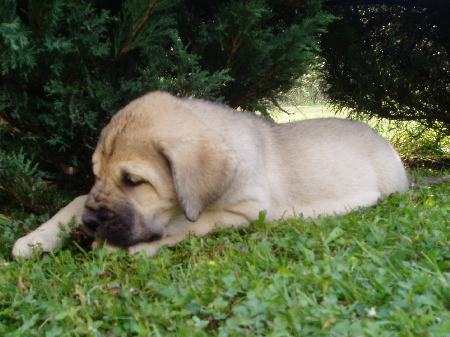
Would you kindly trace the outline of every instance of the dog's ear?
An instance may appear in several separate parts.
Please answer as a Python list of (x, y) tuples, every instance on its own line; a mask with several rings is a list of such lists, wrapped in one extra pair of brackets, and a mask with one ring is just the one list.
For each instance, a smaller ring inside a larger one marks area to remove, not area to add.
[(199, 137), (183, 137), (182, 139), (163, 141), (160, 143), (161, 151), (170, 164), (173, 178), (179, 200), (186, 218), (192, 221), (196, 221), (204, 209), (218, 199), (228, 188), (233, 178), (237, 168), (237, 164), (228, 147), (224, 141), (215, 137), (208, 137), (205, 133)]

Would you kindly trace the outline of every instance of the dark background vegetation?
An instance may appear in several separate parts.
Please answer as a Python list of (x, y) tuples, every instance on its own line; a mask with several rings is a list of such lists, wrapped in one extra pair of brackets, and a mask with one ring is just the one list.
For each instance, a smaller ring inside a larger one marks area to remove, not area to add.
[(328, 33), (323, 35), (321, 46), (324, 63), (323, 68), (325, 91), (330, 101), (339, 108), (350, 109), (355, 113), (395, 120), (414, 120), (448, 135), (450, 123), (450, 2), (443, 0), (407, 0), (373, 1), (326, 1), (327, 9), (341, 20), (333, 21), (328, 27)]
[(0, 212), (8, 222), (20, 218), (25, 214), (44, 215), (59, 207), (74, 195), (86, 192), (92, 182), (90, 160), (99, 132), (113, 114), (131, 100), (151, 90), (160, 89), (182, 96), (190, 96), (221, 101), (233, 107), (257, 112), (270, 117), (270, 108), (276, 107), (289, 90), (299, 85), (302, 76), (312, 71), (316, 74), (328, 102), (339, 109), (348, 109), (355, 114), (401, 120), (415, 120), (438, 131), (438, 135), (448, 135), (450, 98), (449, 37), (450, 2), (441, 0), (413, 1), (228, 0), (145, 0), (123, 1), (88, 0), (74, 1), (0, 0)]

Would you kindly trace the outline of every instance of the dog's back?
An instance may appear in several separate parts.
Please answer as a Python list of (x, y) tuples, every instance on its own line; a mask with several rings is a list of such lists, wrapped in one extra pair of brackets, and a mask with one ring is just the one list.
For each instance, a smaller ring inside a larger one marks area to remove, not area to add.
[(315, 119), (279, 125), (272, 128), (272, 136), (275, 141), (274, 155), (278, 157), (279, 166), (274, 174), (282, 174), (284, 181), (284, 188), (287, 192), (280, 201), (280, 212), (289, 201), (293, 206), (293, 212), (302, 213), (306, 216), (314, 216), (320, 214), (345, 213), (359, 206), (370, 206), (376, 204), (377, 200), (381, 195), (396, 192), (405, 192), (408, 188), (408, 182), (405, 169), (397, 153), (388, 142), (375, 131), (363, 123), (342, 119), (330, 118), (328, 119)]

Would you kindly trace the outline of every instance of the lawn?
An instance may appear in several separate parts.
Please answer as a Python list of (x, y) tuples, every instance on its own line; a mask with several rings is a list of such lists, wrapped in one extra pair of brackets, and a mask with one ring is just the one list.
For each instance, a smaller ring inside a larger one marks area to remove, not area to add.
[(286, 111), (284, 112), (278, 109), (274, 109), (271, 114), (275, 120), (279, 123), (283, 123), (301, 120), (302, 119), (321, 118), (340, 117), (342, 118), (346, 116), (342, 114), (335, 114), (331, 108), (331, 107), (324, 105), (313, 105), (309, 106), (285, 106), (282, 108)]
[[(440, 158), (441, 162), (450, 162), (450, 137), (444, 135), (437, 130), (430, 129), (427, 125), (422, 125), (416, 121), (391, 121), (384, 119), (380, 120), (375, 118), (370, 120), (362, 120), (377, 130), (380, 134), (391, 142), (403, 158), (414, 159), (413, 161), (422, 160), (435, 160), (432, 158)], [(313, 118), (347, 118), (349, 114), (345, 111), (336, 114), (331, 106), (327, 105), (312, 105), (310, 106), (283, 106), (284, 112), (278, 109), (271, 111), (273, 119), (277, 122), (284, 123)]]
[(70, 242), (57, 252), (29, 261), (11, 261), (8, 256), (0, 257), (0, 336), (274, 336), (450, 336), (450, 212), (449, 185), (441, 184), (433, 187), (413, 188), (407, 194), (391, 196), (375, 207), (358, 210), (345, 216), (323, 218), (314, 220), (297, 218), (266, 224), (260, 221), (247, 228), (232, 230), (219, 230), (213, 235), (202, 239), (192, 238), (174, 247), (162, 249), (153, 260), (138, 255), (112, 254), (101, 250), (87, 251)]

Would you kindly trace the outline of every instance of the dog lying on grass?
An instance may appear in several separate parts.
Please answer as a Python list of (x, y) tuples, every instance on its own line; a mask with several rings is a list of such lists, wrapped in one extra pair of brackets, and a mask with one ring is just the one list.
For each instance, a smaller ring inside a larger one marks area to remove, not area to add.
[(51, 251), (61, 240), (58, 235), (60, 223), (67, 223), (74, 215), (87, 234), (95, 238), (94, 246), (105, 245), (112, 249), (125, 249), (131, 253), (143, 250), (150, 257), (163, 245), (172, 245), (191, 235), (204, 236), (218, 227), (236, 227), (254, 222), (262, 209), (267, 211), (266, 222), (299, 214), (309, 217), (347, 213), (356, 208), (375, 205), (380, 197), (397, 191), (402, 193), (408, 190), (408, 177), (399, 155), (388, 142), (372, 129), (361, 122), (339, 119), (315, 119), (285, 124), (275, 124), (249, 113), (236, 111), (226, 106), (197, 99), (178, 98), (162, 92), (152, 92), (132, 102), (116, 114), (102, 132), (93, 157), (93, 166), (96, 182), (89, 194), (77, 198), (37, 229), (16, 242), (13, 249), (13, 256), (31, 257), (35, 246), (39, 244), (45, 252)]

